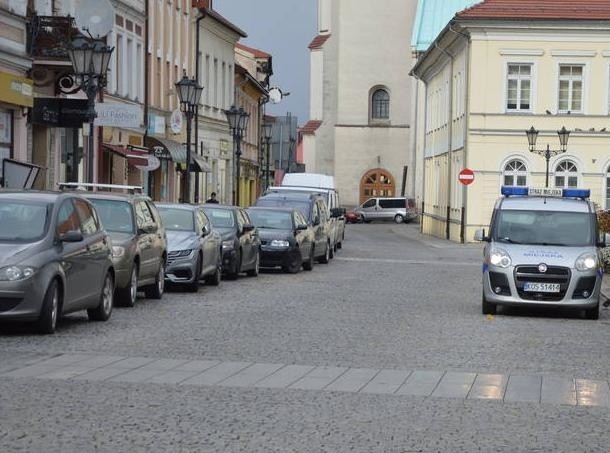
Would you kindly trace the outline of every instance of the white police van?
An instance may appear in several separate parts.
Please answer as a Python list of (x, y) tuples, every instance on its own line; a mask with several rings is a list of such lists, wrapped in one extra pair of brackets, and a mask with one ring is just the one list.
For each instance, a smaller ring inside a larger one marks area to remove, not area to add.
[(475, 240), (487, 242), (484, 251), (482, 304), (482, 314), (495, 314), (498, 305), (518, 306), (527, 305), (542, 305), (566, 307), (584, 310), (587, 319), (598, 319), (601, 283), (603, 272), (600, 259), (599, 247), (606, 246), (598, 228), (596, 213), (592, 203), (588, 201), (591, 191), (580, 189), (545, 189), (518, 187), (502, 187), (502, 197), (495, 204), (488, 236), (483, 229), (475, 232)]

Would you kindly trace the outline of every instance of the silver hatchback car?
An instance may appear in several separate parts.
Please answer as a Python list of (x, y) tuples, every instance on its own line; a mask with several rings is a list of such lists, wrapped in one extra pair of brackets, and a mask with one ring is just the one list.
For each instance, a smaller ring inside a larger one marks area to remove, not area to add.
[(69, 193), (1, 191), (0, 196), (0, 322), (11, 321), (35, 321), (41, 333), (49, 334), (55, 331), (59, 315), (86, 309), (90, 320), (105, 321), (110, 317), (113, 308), (114, 274), (111, 239), (101, 225), (94, 207), (84, 197)]

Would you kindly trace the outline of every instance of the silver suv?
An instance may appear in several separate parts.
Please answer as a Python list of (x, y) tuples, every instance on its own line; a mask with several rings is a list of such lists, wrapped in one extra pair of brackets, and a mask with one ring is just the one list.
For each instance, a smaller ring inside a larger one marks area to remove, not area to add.
[(408, 223), (415, 219), (417, 215), (415, 200), (411, 198), (401, 197), (378, 197), (369, 199), (353, 211), (360, 217), (360, 220), (367, 223), (374, 220), (392, 220), (396, 223)]
[(497, 305), (546, 305), (584, 309), (587, 319), (598, 319), (602, 272), (598, 248), (605, 245), (598, 228), (596, 215), (593, 205), (588, 201), (589, 191), (578, 189), (530, 189), (519, 187), (502, 187), (503, 196), (496, 202), (488, 236), (483, 229), (475, 232), (475, 240), (488, 242), (484, 250), (482, 289), (482, 314), (495, 314)]

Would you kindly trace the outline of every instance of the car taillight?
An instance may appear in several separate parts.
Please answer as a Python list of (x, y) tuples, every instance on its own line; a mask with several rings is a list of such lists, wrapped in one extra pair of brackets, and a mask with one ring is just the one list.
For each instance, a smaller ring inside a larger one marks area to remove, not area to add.
[(415, 204), (415, 200), (413, 199), (409, 199), (407, 200), (408, 208), (412, 209), (416, 207)]

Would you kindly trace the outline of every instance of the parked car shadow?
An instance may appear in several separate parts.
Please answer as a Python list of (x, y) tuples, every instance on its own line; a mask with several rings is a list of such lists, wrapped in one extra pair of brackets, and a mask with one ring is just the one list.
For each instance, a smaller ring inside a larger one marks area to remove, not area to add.
[[(583, 310), (570, 308), (554, 307), (527, 307), (503, 306), (498, 308), (498, 314), (515, 317), (547, 318), (554, 319), (585, 319)], [(604, 310), (600, 310), (600, 319), (604, 314)]]

